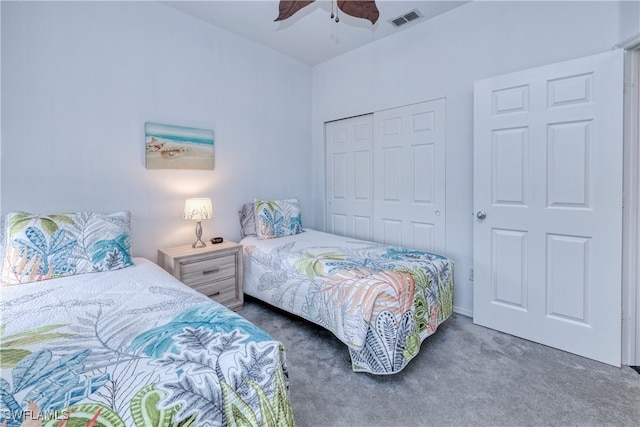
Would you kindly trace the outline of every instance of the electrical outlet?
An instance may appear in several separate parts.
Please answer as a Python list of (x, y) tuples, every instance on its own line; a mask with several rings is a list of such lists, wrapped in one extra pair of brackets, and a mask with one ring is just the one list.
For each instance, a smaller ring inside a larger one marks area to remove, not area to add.
[(470, 281), (474, 281), (474, 272), (473, 267), (469, 267), (469, 272), (468, 270), (469, 276), (468, 274), (469, 278), (468, 280)]

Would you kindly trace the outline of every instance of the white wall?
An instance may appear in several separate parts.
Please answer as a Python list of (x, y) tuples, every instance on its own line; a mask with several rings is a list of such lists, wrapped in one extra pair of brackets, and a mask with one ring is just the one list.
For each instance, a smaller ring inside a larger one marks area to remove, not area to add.
[[(208, 196), (214, 200), (215, 219), (203, 223), (205, 237), (217, 235), (234, 240), (239, 238), (237, 208), (254, 197), (276, 198), (300, 196), (306, 226), (324, 230), (324, 121), (443, 97), (447, 98), (447, 255), (456, 260), (456, 310), (470, 314), (472, 303), (472, 283), (467, 280), (468, 267), (472, 265), (472, 117), (473, 80), (609, 50), (613, 45), (639, 32), (639, 2), (569, 2), (477, 1), (312, 68), (155, 2), (1, 2), (2, 73), (1, 94), (0, 210), (3, 216), (9, 211), (56, 212), (78, 210), (112, 211), (129, 208), (133, 215), (133, 254), (155, 259), (157, 248), (192, 242), (194, 226), (180, 218), (185, 197)], [(144, 121), (215, 129), (216, 166), (214, 171), (145, 170), (144, 164)]]
[[(154, 2), (2, 2), (2, 141), (0, 203), (3, 216), (12, 209), (44, 213), (90, 210), (104, 213), (128, 208), (132, 213), (132, 253), (155, 260), (157, 248), (193, 243), (195, 225), (181, 218), (185, 198), (207, 195), (213, 199), (215, 219), (203, 222), (204, 238), (220, 235), (235, 242), (240, 236), (237, 212), (243, 202), (252, 202), (254, 197), (274, 198), (299, 196), (303, 211), (311, 211), (311, 67)], [(216, 162), (214, 171), (152, 170), (145, 169), (144, 121), (214, 129)]]
[(473, 107), (473, 84), (475, 80), (610, 50), (617, 43), (637, 33), (639, 27), (638, 2), (569, 2), (475, 1), (440, 16), (401, 31), (394, 35), (314, 67), (313, 72), (313, 144), (314, 228), (325, 229), (324, 121), (332, 120), (433, 99), (446, 98), (447, 119), (446, 134), (446, 254), (455, 261), (456, 284), (454, 303), (457, 312), (472, 314), (472, 282), (468, 280), (468, 268), (472, 266), (473, 206)]

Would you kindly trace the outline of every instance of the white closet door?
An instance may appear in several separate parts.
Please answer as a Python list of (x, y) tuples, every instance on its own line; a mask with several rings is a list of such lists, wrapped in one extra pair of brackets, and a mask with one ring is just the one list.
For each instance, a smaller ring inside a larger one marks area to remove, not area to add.
[(382, 243), (443, 254), (445, 253), (445, 99), (440, 99), (382, 111), (374, 113), (374, 186), (375, 192), (373, 209), (375, 213), (374, 232), (374, 239)]
[(373, 133), (372, 129), (373, 115), (366, 115), (325, 123), (326, 162), (327, 190), (327, 231), (331, 233), (364, 240), (373, 240), (373, 204), (372, 200), (373, 190), (372, 176), (373, 154)]
[(621, 50), (601, 54), (479, 81), (475, 83), (474, 104), (474, 203), (476, 214), (474, 229), (474, 322), (495, 329), (607, 363), (619, 366), (621, 361), (622, 120), (623, 67)]

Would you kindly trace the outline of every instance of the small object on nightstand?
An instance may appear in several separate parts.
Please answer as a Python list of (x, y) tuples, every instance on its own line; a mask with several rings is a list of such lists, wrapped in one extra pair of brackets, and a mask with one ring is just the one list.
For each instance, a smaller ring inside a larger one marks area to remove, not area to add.
[(242, 308), (244, 298), (243, 287), (243, 270), (242, 245), (228, 241), (203, 248), (194, 248), (190, 245), (158, 250), (158, 265), (163, 268), (179, 280), (190, 287), (233, 310)]
[(212, 244), (218, 244), (223, 242), (223, 238), (221, 237), (215, 237), (210, 240)]

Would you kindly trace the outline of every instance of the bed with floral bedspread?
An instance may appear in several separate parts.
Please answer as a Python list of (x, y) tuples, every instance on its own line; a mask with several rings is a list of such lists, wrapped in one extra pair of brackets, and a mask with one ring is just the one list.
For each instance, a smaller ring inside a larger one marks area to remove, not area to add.
[(241, 316), (185, 286), (152, 262), (142, 258), (131, 258), (131, 267), (0, 287), (0, 362), (2, 367), (0, 382), (0, 423), (9, 426), (153, 426), (285, 426), (294, 424), (288, 393), (288, 380), (283, 346)]
[(249, 234), (240, 241), (244, 246), (244, 290), (246, 294), (315, 323), (327, 329), (348, 346), (354, 371), (361, 371), (377, 374), (392, 374), (401, 371), (418, 352), (423, 341), (435, 332), (438, 326), (449, 317), (453, 309), (453, 262), (445, 257), (424, 252), (357, 240), (307, 229), (303, 232), (265, 239)]

